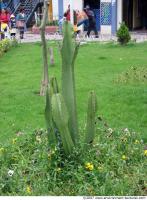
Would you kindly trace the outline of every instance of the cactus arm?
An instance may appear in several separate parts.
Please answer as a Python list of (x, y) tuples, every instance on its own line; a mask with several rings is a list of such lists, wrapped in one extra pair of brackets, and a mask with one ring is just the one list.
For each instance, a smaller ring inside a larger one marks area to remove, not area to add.
[(97, 107), (97, 100), (96, 95), (94, 91), (92, 91), (92, 93), (91, 91), (88, 99), (88, 103), (87, 118), (87, 128), (85, 140), (85, 143), (89, 144), (93, 142), (95, 135), (95, 126)]
[(72, 36), (71, 25), (69, 22), (65, 22), (64, 27), (64, 35), (63, 44), (61, 49), (62, 63), (62, 94), (68, 111), (69, 117), (69, 128), (73, 142), (76, 143), (78, 139), (78, 124), (77, 119), (76, 100), (75, 86), (74, 69), (74, 61), (76, 57), (74, 57), (75, 53), (75, 47)]
[(75, 61), (76, 59), (79, 51), (80, 43), (81, 42), (77, 43), (76, 42), (74, 53), (72, 64), (74, 67)]
[(67, 109), (63, 98), (61, 94), (54, 94), (52, 98), (52, 107), (53, 119), (60, 133), (61, 138), (63, 146), (64, 151), (66, 155), (72, 154), (70, 153), (72, 152), (74, 145), (68, 128), (68, 121), (69, 119)]

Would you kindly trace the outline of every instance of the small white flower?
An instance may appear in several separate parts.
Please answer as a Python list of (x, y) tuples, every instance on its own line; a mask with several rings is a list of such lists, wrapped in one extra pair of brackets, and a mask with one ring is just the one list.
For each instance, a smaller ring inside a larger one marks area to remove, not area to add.
[(126, 129), (125, 127), (124, 132), (128, 133), (129, 131), (127, 127)]
[(12, 177), (14, 173), (14, 170), (9, 170), (8, 173), (9, 176)]
[(111, 135), (113, 133), (113, 129), (112, 128), (108, 128), (108, 131)]

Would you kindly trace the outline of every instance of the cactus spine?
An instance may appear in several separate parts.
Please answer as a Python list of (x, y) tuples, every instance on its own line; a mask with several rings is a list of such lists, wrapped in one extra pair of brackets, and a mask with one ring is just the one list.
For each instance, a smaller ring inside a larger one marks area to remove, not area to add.
[(68, 126), (69, 118), (66, 106), (63, 98), (61, 94), (54, 94), (52, 98), (52, 109), (53, 119), (60, 133), (61, 138), (63, 146), (64, 151), (66, 155), (70, 154), (71, 153), (74, 146), (69, 130)]
[(77, 118), (76, 99), (75, 87), (74, 68), (74, 63), (77, 55), (78, 49), (76, 45), (74, 43), (71, 29), (71, 25), (69, 22), (65, 22), (64, 27), (64, 34), (63, 45), (61, 49), (62, 63), (62, 92), (63, 96), (67, 109), (69, 116), (69, 128), (73, 142), (76, 143), (78, 139), (78, 125)]
[(86, 132), (85, 143), (89, 144), (93, 142), (95, 135), (95, 123), (97, 108), (97, 100), (96, 95), (94, 91), (92, 91), (92, 93), (91, 91), (88, 99), (88, 103), (87, 118), (87, 128)]

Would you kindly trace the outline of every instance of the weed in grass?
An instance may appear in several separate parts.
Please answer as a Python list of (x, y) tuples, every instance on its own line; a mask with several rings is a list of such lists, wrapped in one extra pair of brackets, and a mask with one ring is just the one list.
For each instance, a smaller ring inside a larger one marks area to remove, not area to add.
[(131, 83), (138, 84), (143, 83), (147, 83), (147, 68), (145, 67), (136, 67), (134, 66), (132, 67), (128, 70), (124, 72), (123, 72), (119, 75), (118, 76), (115, 81), (117, 83), (126, 83), (124, 84)]

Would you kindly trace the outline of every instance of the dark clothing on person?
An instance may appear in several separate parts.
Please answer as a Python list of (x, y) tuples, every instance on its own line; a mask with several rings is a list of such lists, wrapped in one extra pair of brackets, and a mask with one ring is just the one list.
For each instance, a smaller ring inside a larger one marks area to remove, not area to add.
[(16, 20), (14, 15), (12, 16), (11, 14), (10, 20), (10, 24), (11, 30), (10, 28), (11, 38), (15, 38), (16, 36), (16, 28), (17, 28), (16, 24)]
[(16, 19), (14, 18), (15, 19), (10, 19), (10, 22), (11, 28), (16, 28)]
[(95, 35), (95, 37), (98, 37), (98, 32), (96, 26), (96, 21), (95, 16), (93, 11), (89, 9), (85, 10), (85, 11), (88, 17), (89, 23), (87, 34), (88, 38), (90, 35), (91, 31), (94, 31)]

